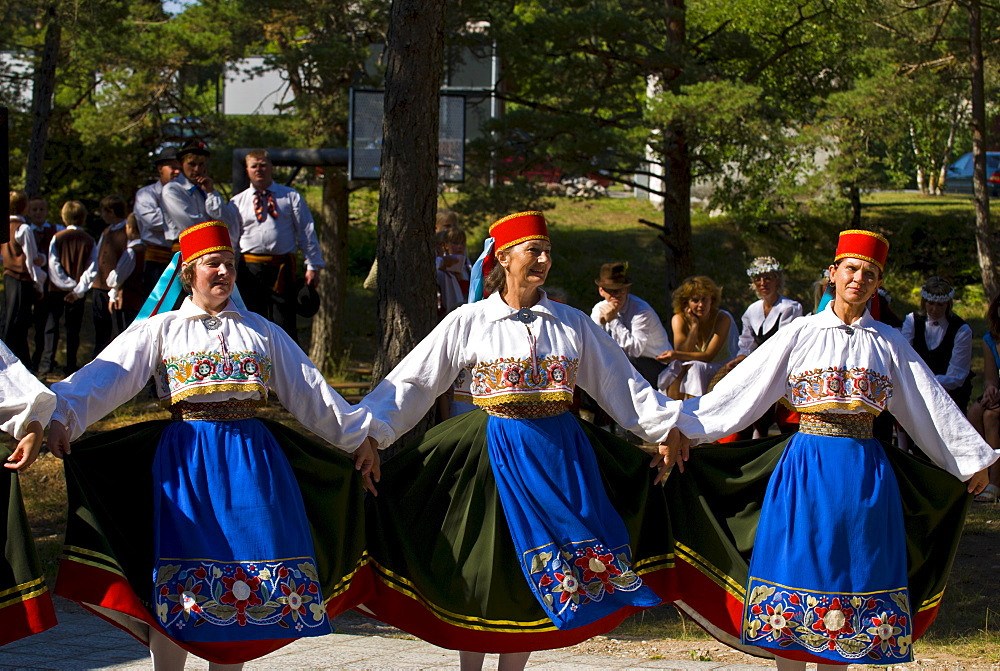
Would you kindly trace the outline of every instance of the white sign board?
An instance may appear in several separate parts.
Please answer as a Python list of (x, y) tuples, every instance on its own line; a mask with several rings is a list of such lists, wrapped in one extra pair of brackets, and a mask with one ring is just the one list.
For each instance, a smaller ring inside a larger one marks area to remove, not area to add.
[(277, 115), (281, 113), (280, 106), (289, 104), (293, 99), (288, 82), (280, 71), (266, 65), (264, 57), (251, 57), (229, 63), (226, 70), (223, 103), (223, 112), (228, 115)]

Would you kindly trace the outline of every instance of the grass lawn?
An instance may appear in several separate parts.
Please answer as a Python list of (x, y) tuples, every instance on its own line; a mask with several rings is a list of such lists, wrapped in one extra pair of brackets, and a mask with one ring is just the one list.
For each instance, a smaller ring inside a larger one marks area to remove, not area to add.
[[(892, 306), (901, 317), (918, 306), (919, 285), (926, 276), (940, 274), (968, 288), (960, 289), (955, 311), (970, 322), (978, 338), (983, 332), (984, 298), (977, 279), (971, 200), (964, 198), (929, 198), (911, 194), (881, 193), (865, 198), (864, 226), (886, 233), (892, 244), (886, 284), (894, 297)], [(669, 318), (669, 297), (664, 290), (664, 251), (656, 231), (637, 222), (641, 218), (657, 221), (663, 216), (647, 203), (628, 199), (577, 200), (553, 199), (555, 207), (545, 213), (551, 225), (554, 265), (548, 283), (565, 291), (570, 304), (588, 312), (598, 297), (593, 281), (602, 262), (628, 260), (635, 294), (650, 302), (665, 320)], [(1000, 664), (1000, 606), (994, 597), (1000, 587), (1000, 506), (974, 503), (937, 623), (917, 647), (917, 658), (941, 657), (972, 664)], [(695, 215), (693, 245), (696, 273), (712, 276), (723, 288), (723, 306), (738, 318), (753, 298), (744, 270), (749, 258), (765, 254), (776, 256), (787, 268), (787, 294), (812, 309), (812, 285), (832, 258), (840, 223), (819, 220), (798, 228), (776, 227), (763, 232), (745, 233), (727, 219)], [(45, 454), (22, 479), (26, 501), (48, 578), (54, 577), (65, 517), (65, 491), (60, 461)], [(349, 369), (370, 366), (374, 353), (376, 328), (374, 294), (361, 288), (363, 270), (371, 260), (356, 249), (346, 309), (345, 340), (350, 353), (335, 380), (352, 379)], [(679, 617), (672, 607), (666, 606), (632, 617), (615, 635), (649, 638), (704, 638), (700, 629)], [(102, 432), (137, 421), (168, 416), (142, 396), (92, 427), (91, 432)], [(356, 243), (371, 251), (371, 220), (356, 222)], [(268, 406), (264, 415), (300, 427), (282, 408)], [(983, 370), (978, 341), (974, 351), (974, 370)], [(372, 215), (370, 204), (351, 210)], [(470, 240), (470, 252), (482, 243)], [(976, 376), (978, 395), (982, 374)]]

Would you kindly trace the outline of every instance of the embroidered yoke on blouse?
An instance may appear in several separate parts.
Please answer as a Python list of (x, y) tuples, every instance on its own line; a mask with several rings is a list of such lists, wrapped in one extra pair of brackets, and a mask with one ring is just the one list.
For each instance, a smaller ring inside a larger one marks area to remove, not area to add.
[(481, 407), (489, 407), (502, 404), (516, 404), (546, 402), (572, 402), (579, 360), (561, 355), (550, 355), (538, 359), (534, 367), (531, 358), (502, 358), (476, 363), (471, 370), (470, 390), (475, 404)]
[(868, 368), (857, 366), (849, 368), (832, 367), (809, 370), (788, 375), (788, 390), (786, 396), (780, 399), (783, 404), (801, 413), (815, 413), (832, 410), (851, 411), (859, 410), (877, 415), (883, 411), (892, 395), (893, 381), (886, 375)]
[(209, 352), (201, 351), (165, 358), (157, 368), (157, 390), (161, 403), (168, 407), (192, 396), (225, 391), (257, 392), (259, 396), (255, 403), (262, 406), (266, 404), (272, 364), (269, 356), (260, 352), (248, 351), (225, 351)]

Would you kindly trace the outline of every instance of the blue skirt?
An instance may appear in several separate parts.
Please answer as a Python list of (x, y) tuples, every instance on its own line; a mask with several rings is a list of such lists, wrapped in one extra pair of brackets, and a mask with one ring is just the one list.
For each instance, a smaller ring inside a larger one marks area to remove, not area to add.
[(176, 421), (163, 430), (153, 463), (154, 499), (154, 560), (152, 605), (157, 620), (175, 640), (207, 642), (290, 638), (328, 634), (331, 630), (317, 572), (314, 546), (299, 487), (288, 461), (272, 434), (256, 418), (236, 421)]
[(607, 496), (592, 445), (574, 417), (567, 412), (553, 417), (529, 419), (507, 419), (491, 416), (487, 423), (487, 447), (502, 506), (518, 555), (518, 561), (530, 588), (557, 629), (567, 629), (590, 624), (626, 606), (649, 607), (661, 604), (661, 600), (632, 569), (632, 556), (627, 528)]
[(742, 643), (781, 651), (804, 652), (840, 663), (862, 660), (866, 663), (892, 664), (911, 661), (912, 617), (908, 593), (906, 536), (899, 489), (894, 472), (878, 440), (820, 436), (800, 433), (792, 437), (774, 470), (766, 490), (750, 564), (742, 631)]

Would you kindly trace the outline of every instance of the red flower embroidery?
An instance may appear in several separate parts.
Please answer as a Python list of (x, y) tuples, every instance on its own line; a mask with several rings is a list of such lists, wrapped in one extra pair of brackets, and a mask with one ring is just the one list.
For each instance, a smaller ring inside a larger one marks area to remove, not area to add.
[(294, 611), (298, 614), (305, 615), (305, 601), (303, 597), (306, 587), (305, 582), (296, 588), (283, 584), (279, 586), (282, 592), (287, 599), (282, 609), (281, 616), (284, 617)]
[(615, 587), (611, 580), (613, 576), (621, 575), (620, 569), (613, 565), (614, 558), (612, 553), (599, 554), (592, 548), (585, 548), (585, 556), (576, 559), (574, 563), (583, 570), (582, 581), (587, 584), (598, 578), (602, 582), (606, 591), (611, 594), (615, 591)]
[(240, 566), (232, 577), (222, 577), (221, 579), (227, 590), (218, 601), (235, 607), (237, 621), (240, 626), (246, 626), (246, 607), (261, 605), (262, 601), (256, 592), (260, 585), (260, 581), (258, 577), (249, 578)]
[(762, 628), (762, 631), (767, 632), (774, 630), (780, 631), (788, 628), (788, 624), (791, 617), (795, 611), (791, 609), (786, 609), (779, 603), (777, 608), (769, 604), (766, 605), (766, 609), (767, 615), (765, 623)]
[(841, 636), (847, 636), (855, 633), (850, 621), (854, 608), (842, 608), (839, 597), (834, 597), (831, 602), (829, 607), (817, 606), (814, 611), (819, 618), (813, 623), (812, 628), (817, 631), (825, 632), (830, 639), (828, 649), (835, 649), (835, 640)]
[[(183, 593), (189, 592), (193, 595), (197, 595), (201, 590), (202, 584), (190, 585), (190, 578), (187, 583), (183, 585), (179, 583), (176, 586), (176, 596), (170, 599), (172, 600), (176, 599), (176, 603), (169, 613), (173, 614), (177, 613), (184, 610), (185, 597)], [(201, 612), (201, 609), (196, 603), (189, 608), (193, 612)], [(161, 594), (164, 592), (161, 589)]]

